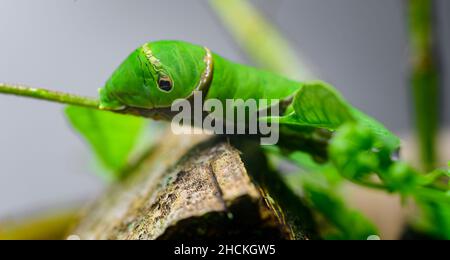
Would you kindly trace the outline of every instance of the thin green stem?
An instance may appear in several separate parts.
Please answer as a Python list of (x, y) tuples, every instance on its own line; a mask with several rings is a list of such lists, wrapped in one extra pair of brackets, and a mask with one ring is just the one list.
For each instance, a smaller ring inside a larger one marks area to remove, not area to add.
[(54, 102), (59, 103), (65, 104), (85, 107), (95, 109), (99, 109), (99, 101), (96, 99), (55, 91), (45, 89), (33, 88), (21, 85), (16, 85), (6, 84), (0, 83), (0, 93), (11, 95), (21, 96), (26, 97)]
[(422, 200), (423, 201), (424, 199), (429, 202), (441, 202), (450, 205), (450, 196), (445, 196), (445, 193), (441, 191), (424, 187), (418, 187), (412, 192), (410, 193), (412, 194), (417, 198)]
[(309, 70), (292, 46), (272, 23), (250, 2), (246, 0), (209, 0), (210, 5), (225, 26), (240, 46), (256, 64), (264, 68), (287, 76), (301, 81), (317, 79)]
[(411, 47), (412, 73), (411, 79), (413, 98), (415, 109), (415, 121), (420, 147), (420, 153), (422, 164), (426, 171), (430, 171), (435, 166), (437, 154), (436, 150), (436, 139), (438, 130), (439, 94), (439, 70), (437, 61), (435, 43), (436, 33), (433, 29), (433, 25), (434, 15), (433, 15), (435, 0), (409, 0), (408, 5), (410, 41)]
[(368, 188), (387, 192), (392, 193), (396, 193), (400, 195), (404, 195), (411, 196), (429, 201), (441, 201), (446, 203), (450, 203), (450, 196), (444, 196), (444, 192), (442, 190), (438, 190), (428, 187), (417, 187), (411, 190), (407, 193), (391, 190), (387, 187), (382, 184), (374, 183), (363, 181), (353, 181), (354, 183)]

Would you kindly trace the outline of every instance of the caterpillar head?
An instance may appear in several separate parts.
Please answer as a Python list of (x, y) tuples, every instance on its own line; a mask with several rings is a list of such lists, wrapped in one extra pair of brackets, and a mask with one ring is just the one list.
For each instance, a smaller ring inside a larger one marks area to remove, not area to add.
[(187, 98), (196, 90), (201, 90), (210, 83), (212, 70), (212, 56), (208, 49), (187, 43), (174, 41), (158, 41), (160, 42), (147, 43), (137, 49), (120, 65), (107, 82), (104, 88), (100, 89), (100, 104), (101, 108), (111, 110), (121, 110), (128, 107), (145, 109), (162, 108), (170, 107), (173, 102), (178, 99)]

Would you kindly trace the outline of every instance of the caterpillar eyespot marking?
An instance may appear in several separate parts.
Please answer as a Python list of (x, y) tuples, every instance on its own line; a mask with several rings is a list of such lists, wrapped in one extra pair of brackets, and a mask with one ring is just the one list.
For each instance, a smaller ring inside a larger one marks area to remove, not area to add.
[(162, 77), (164, 78), (160, 78), (158, 82), (159, 89), (160, 89), (165, 92), (170, 92), (173, 88), (173, 84), (169, 77)]

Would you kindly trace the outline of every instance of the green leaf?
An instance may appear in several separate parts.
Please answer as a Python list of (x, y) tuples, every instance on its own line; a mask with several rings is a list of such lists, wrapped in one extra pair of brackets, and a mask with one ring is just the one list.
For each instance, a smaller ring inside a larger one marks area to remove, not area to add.
[(304, 194), (305, 199), (309, 206), (325, 219), (328, 225), (322, 225), (320, 231), (323, 237), (327, 239), (350, 239), (365, 240), (370, 236), (379, 234), (374, 224), (360, 212), (358, 210), (349, 208), (345, 200), (341, 195), (343, 178), (339, 174), (336, 168), (331, 163), (325, 164), (318, 164), (312, 160), (307, 154), (297, 152), (290, 155), (290, 159), (294, 160), (296, 164), (300, 166), (301, 171), (295, 174), (290, 174), (287, 178), (287, 182), (294, 189)]
[(379, 161), (378, 154), (373, 153), (374, 141), (375, 138), (372, 132), (369, 128), (356, 124), (349, 123), (351, 124), (346, 124), (339, 128), (329, 145), (328, 150), (330, 159), (339, 171), (341, 175), (352, 181), (359, 181), (365, 178), (379, 168), (380, 163)]
[(378, 231), (374, 225), (364, 215), (357, 211), (347, 207), (345, 202), (332, 191), (325, 188), (322, 188), (317, 185), (312, 185), (312, 181), (304, 184), (304, 191), (307, 199), (317, 211), (321, 213), (327, 220), (331, 222), (338, 232), (329, 237), (335, 239), (342, 239), (365, 240), (370, 236), (378, 234)]
[(380, 145), (385, 147), (392, 151), (394, 151), (400, 147), (400, 139), (387, 129), (381, 123), (352, 106), (331, 86), (322, 82), (317, 82), (304, 85), (298, 92), (294, 98), (293, 105), (293, 111), (290, 115), (280, 118), (279, 123), (282, 125), (323, 128), (334, 131), (346, 123), (355, 122), (362, 126), (367, 128), (383, 142)]
[[(450, 183), (449, 179), (446, 192), (445, 190), (441, 195), (443, 199), (423, 199), (419, 196), (416, 197), (419, 206), (421, 210), (422, 215), (416, 224), (416, 228), (425, 233), (433, 236), (437, 238), (442, 239), (450, 240), (450, 189), (449, 187)], [(450, 179), (450, 162), (448, 163), (449, 168), (444, 170), (443, 174)]]
[(329, 164), (319, 164), (312, 159), (310, 155), (304, 152), (297, 151), (290, 154), (289, 155), (289, 159), (293, 161), (296, 165), (308, 172), (323, 172), (328, 168)]
[(377, 136), (382, 142), (381, 145), (388, 149), (392, 152), (400, 148), (401, 143), (399, 138), (390, 131), (381, 123), (357, 109), (352, 107), (352, 114), (359, 124), (360, 125), (367, 128), (371, 130), (373, 134)]
[(434, 237), (441, 239), (450, 240), (450, 204), (446, 203), (439, 202), (433, 201), (422, 201), (418, 200), (418, 203), (421, 210), (421, 218), (416, 224), (415, 222), (415, 227), (421, 231)]
[(342, 97), (330, 86), (325, 83), (319, 82), (306, 84), (302, 87), (295, 96), (293, 103), (294, 112), (288, 116), (280, 118), (280, 124), (296, 125), (301, 126), (308, 126), (321, 128), (325, 128), (330, 130), (334, 130), (344, 123), (354, 121), (354, 118), (348, 105)]
[(71, 124), (89, 144), (95, 153), (97, 158), (104, 168), (110, 172), (107, 179), (118, 179), (122, 178), (121, 174), (123, 169), (127, 166), (131, 154), (145, 125), (145, 120), (141, 118), (85, 108), (70, 106), (66, 108), (65, 112)]

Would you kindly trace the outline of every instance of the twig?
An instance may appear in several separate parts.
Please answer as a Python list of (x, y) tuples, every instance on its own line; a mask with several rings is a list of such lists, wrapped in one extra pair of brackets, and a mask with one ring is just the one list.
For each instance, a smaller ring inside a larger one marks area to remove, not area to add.
[(95, 99), (62, 92), (48, 90), (46, 89), (32, 88), (27, 86), (21, 85), (15, 85), (0, 83), (0, 93), (11, 95), (21, 96), (26, 97), (64, 104), (80, 106), (95, 109), (99, 109), (99, 100)]

